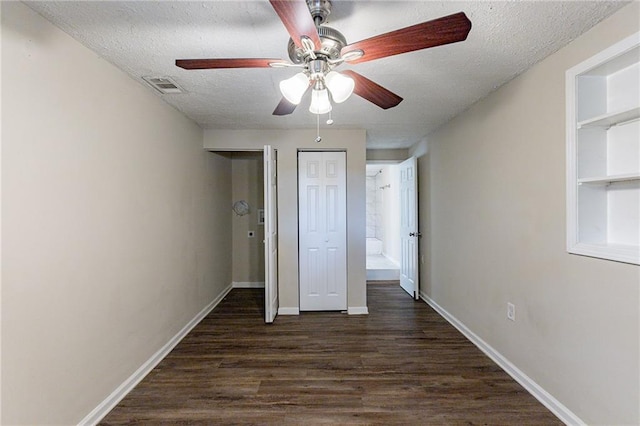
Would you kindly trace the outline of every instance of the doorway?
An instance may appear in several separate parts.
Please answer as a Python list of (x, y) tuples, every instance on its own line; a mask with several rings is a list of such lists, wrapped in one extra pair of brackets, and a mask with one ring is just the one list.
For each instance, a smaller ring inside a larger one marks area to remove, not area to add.
[(273, 322), (278, 311), (278, 273), (277, 264), (278, 248), (276, 151), (266, 145), (264, 151), (233, 151), (224, 153), (231, 161), (231, 186), (232, 244), (230, 248), (231, 258), (231, 287), (237, 289), (264, 289), (264, 318), (267, 323)]
[(400, 234), (400, 179), (399, 168), (397, 164), (380, 164), (376, 163), (366, 165), (366, 266), (367, 280), (400, 280), (401, 249)]
[(263, 241), (265, 237), (264, 230), (264, 223), (261, 219), (261, 213), (264, 208), (264, 174), (263, 153), (258, 151), (252, 152), (236, 152), (230, 153), (231, 161), (231, 180), (232, 248), (232, 284), (234, 288), (263, 288), (265, 281), (265, 256)]

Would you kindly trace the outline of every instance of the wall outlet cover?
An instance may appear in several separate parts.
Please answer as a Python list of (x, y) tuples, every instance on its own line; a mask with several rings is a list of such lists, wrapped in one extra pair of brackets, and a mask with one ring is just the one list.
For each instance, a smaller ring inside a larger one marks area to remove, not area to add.
[(507, 318), (512, 321), (515, 321), (515, 305), (509, 302), (507, 304)]

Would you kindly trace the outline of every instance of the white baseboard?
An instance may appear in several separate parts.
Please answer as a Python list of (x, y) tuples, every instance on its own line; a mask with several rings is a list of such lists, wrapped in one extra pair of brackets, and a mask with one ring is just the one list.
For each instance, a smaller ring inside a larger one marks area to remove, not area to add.
[(231, 291), (232, 287), (230, 284), (209, 304), (203, 309), (159, 350), (153, 355), (103, 401), (83, 419), (79, 423), (79, 425), (95, 425), (103, 419), (136, 385), (159, 364), (182, 339), (219, 304), (222, 299)]
[(457, 329), (469, 340), (497, 364), (532, 395), (562, 421), (568, 425), (585, 425), (586, 423), (550, 394), (501, 354), (473, 332), (461, 322), (438, 304), (421, 290), (420, 298)]
[(362, 307), (348, 307), (347, 311), (348, 315), (368, 315), (369, 313), (368, 308), (369, 307), (366, 306)]
[[(278, 315), (299, 315), (300, 313), (299, 308), (295, 307), (279, 307), (278, 311)], [(348, 307), (347, 313), (350, 315), (365, 315), (369, 314), (367, 306), (363, 307)]]
[(265, 287), (265, 283), (263, 282), (232, 282), (232, 287), (235, 288), (263, 288)]

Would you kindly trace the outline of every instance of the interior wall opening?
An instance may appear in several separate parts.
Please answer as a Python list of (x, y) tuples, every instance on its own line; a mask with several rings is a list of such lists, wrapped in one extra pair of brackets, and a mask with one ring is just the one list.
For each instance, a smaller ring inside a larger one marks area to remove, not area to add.
[(255, 299), (255, 310), (247, 310), (246, 315), (253, 315), (264, 317), (264, 287), (265, 283), (264, 228), (264, 156), (262, 151), (240, 151), (228, 152), (216, 152), (231, 159), (231, 194), (231, 202), (229, 206), (229, 214), (232, 218), (232, 246), (228, 248), (232, 252), (231, 284), (234, 289), (256, 289), (242, 295), (237, 294), (233, 297), (247, 297)]
[(399, 166), (395, 164), (368, 163), (366, 167), (366, 266), (367, 280), (398, 280), (400, 271), (400, 187)]

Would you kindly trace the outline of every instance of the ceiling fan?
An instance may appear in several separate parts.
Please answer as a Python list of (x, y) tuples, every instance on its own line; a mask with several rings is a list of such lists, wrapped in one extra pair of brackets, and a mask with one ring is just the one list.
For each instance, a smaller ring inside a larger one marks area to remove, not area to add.
[(293, 67), (301, 69), (299, 73), (279, 83), (283, 98), (274, 110), (272, 115), (287, 115), (292, 113), (308, 90), (312, 89), (310, 112), (323, 115), (331, 110), (330, 92), (333, 102), (342, 103), (353, 93), (384, 109), (396, 107), (403, 99), (394, 93), (352, 70), (346, 70), (339, 73), (333, 70), (343, 63), (356, 64), (399, 54), (462, 41), (466, 39), (471, 28), (471, 21), (461, 12), (393, 31), (349, 44), (339, 31), (324, 24), (331, 10), (332, 0), (269, 0), (290, 35), (288, 50), (290, 62), (280, 59), (256, 58), (184, 59), (176, 60), (176, 66), (190, 70), (236, 68)]

